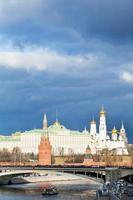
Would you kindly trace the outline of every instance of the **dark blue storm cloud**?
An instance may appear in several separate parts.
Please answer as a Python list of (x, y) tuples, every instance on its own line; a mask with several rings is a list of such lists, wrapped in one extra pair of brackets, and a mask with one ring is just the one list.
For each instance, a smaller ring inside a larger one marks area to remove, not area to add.
[(56, 42), (73, 42), (78, 40), (82, 38), (86, 40), (90, 40), (90, 38), (99, 38), (103, 40), (105, 39), (109, 41), (122, 42), (129, 40), (131, 41), (133, 36), (133, 11), (132, 13), (133, 6), (133, 2), (130, 0), (116, 0), (108, 1), (104, 0), (100, 1), (96, 0), (82, 0), (84, 1), (76, 0), (69, 0), (65, 1), (59, 0), (51, 1), (53, 0), (38, 0), (40, 1), (35, 0), (27, 2), (20, 0), (13, 3), (5, 1), (6, 2), (2, 1), (1, 5), (1, 9), (3, 9), (1, 16), (1, 21), (4, 22), (0, 24), (1, 29), (1, 33), (14, 38), (19, 41), (34, 42), (38, 43), (38, 42), (46, 44), (49, 39)]
[(133, 95), (133, 7), (133, 1), (115, 0), (110, 1), (104, 0), (70, 0), (65, 1), (59, 0), (21, 0), (7, 1), (1, 0), (0, 3), (0, 95), (0, 132), (8, 134), (19, 130), (23, 131), (29, 129), (35, 128), (40, 128), (42, 125), (43, 112), (47, 112), (49, 124), (55, 120), (55, 113), (58, 109), (59, 119), (66, 127), (82, 130), (85, 126), (89, 128), (89, 122), (94, 114), (98, 123), (99, 118), (98, 114), (101, 104), (104, 104), (107, 111), (108, 130), (115, 125), (119, 129), (121, 125), (121, 121), (124, 120), (130, 141), (133, 141), (132, 135), (133, 127), (132, 119), (133, 117), (132, 107)]

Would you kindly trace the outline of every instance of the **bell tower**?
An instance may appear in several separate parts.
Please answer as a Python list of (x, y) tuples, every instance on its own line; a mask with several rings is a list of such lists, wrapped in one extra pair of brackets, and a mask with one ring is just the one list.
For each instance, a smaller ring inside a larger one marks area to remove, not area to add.
[(100, 138), (101, 140), (105, 140), (106, 138), (107, 133), (106, 118), (106, 111), (104, 109), (103, 105), (102, 105), (100, 113), (100, 117), (99, 132)]

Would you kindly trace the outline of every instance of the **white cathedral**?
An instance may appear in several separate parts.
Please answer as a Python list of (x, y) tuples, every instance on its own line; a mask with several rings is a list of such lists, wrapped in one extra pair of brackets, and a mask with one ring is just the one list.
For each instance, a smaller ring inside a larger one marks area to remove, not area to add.
[(119, 154), (128, 154), (127, 147), (127, 143), (128, 143), (124, 126), (123, 121), (119, 133), (115, 127), (111, 130), (113, 131), (107, 131), (106, 117), (106, 113), (103, 106), (102, 107), (100, 113), (99, 131), (99, 133), (97, 133), (96, 122), (95, 120), (92, 120), (90, 126), (90, 131), (91, 143), (92, 145), (90, 146), (93, 153), (95, 153), (99, 150), (97, 149), (101, 150), (105, 148), (111, 150), (115, 149), (118, 155)]
[(22, 152), (27, 153), (33, 153), (32, 152), (36, 154), (38, 153), (38, 147), (42, 135), (47, 135), (49, 138), (50, 142), (52, 146), (52, 151), (53, 155), (57, 155), (80, 154), (84, 154), (88, 145), (91, 149), (92, 154), (95, 154), (102, 150), (106, 148), (110, 150), (115, 149), (118, 155), (126, 155), (128, 154), (127, 147), (127, 139), (124, 125), (122, 122), (122, 126), (119, 132), (117, 131), (115, 127), (114, 127), (112, 131), (107, 131), (106, 117), (106, 113), (103, 106), (102, 107), (100, 112), (99, 133), (97, 132), (96, 121), (93, 119), (90, 124), (90, 130), (79, 131), (71, 130), (62, 125), (56, 118), (56, 120), (52, 125), (48, 126), (46, 115), (47, 114), (44, 114), (43, 125), (42, 129), (35, 129), (23, 132), (17, 132), (9, 136), (0, 135), (0, 149), (7, 148), (11, 151), (14, 147), (18, 147), (20, 148)]

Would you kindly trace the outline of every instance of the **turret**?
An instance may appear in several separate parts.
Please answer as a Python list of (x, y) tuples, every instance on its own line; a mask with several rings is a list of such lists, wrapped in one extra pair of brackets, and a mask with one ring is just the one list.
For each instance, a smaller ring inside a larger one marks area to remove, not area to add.
[(87, 166), (92, 166), (93, 164), (93, 158), (90, 146), (88, 145), (86, 149), (84, 160), (83, 164)]
[(47, 129), (48, 125), (47, 120), (46, 113), (44, 114), (43, 125), (43, 129)]
[(99, 131), (100, 139), (102, 140), (106, 140), (107, 131), (106, 122), (106, 111), (104, 109), (103, 105), (102, 105), (100, 113), (100, 118)]

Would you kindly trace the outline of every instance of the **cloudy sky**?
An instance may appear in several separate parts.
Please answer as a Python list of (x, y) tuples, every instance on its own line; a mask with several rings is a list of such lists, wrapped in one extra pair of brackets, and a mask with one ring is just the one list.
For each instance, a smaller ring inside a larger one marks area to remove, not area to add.
[(125, 125), (130, 142), (133, 142), (133, 11), (133, 0), (112, 0), (110, 1), (104, 0), (29, 0), (1, 0), (0, 3), (0, 134), (9, 134), (18, 130), (24, 131), (34, 128), (40, 128), (42, 125), (43, 112), (47, 112), (48, 121), (50, 125), (55, 119), (56, 109), (58, 112), (58, 118), (63, 124), (69, 128), (81, 130), (85, 127), (89, 128), (89, 122), (93, 115), (99, 122), (99, 111), (101, 104), (104, 104), (107, 114), (108, 129), (110, 130), (115, 124), (118, 130), (121, 125), (121, 121), (124, 120)]

